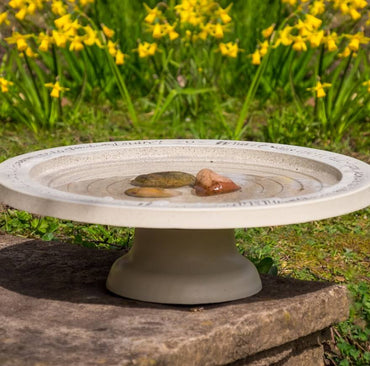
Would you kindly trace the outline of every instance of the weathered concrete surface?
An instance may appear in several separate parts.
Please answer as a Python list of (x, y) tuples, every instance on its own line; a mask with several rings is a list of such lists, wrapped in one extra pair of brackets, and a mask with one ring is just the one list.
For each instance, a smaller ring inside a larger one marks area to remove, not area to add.
[(342, 286), (274, 277), (263, 277), (263, 290), (253, 297), (228, 303), (197, 307), (159, 305), (120, 298), (109, 293), (105, 288), (105, 280), (112, 263), (121, 253), (117, 251), (108, 251), (83, 248), (70, 244), (27, 240), (0, 234), (0, 366), (117, 365), (168, 365), (172, 366), (201, 365), (221, 365), (243, 360), (237, 364), (264, 365), (317, 365), (321, 363), (308, 363), (303, 359), (322, 356), (322, 350), (315, 342), (298, 352), (298, 348), (315, 333), (347, 317), (349, 304), (346, 289)]

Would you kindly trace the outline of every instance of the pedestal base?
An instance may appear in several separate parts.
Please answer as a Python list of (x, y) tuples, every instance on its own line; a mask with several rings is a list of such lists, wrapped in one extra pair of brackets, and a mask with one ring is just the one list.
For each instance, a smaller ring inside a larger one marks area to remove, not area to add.
[(235, 245), (234, 230), (187, 230), (165, 229), (136, 229), (133, 247), (128, 254), (118, 259), (111, 268), (107, 281), (107, 288), (118, 295), (144, 301), (174, 304), (194, 304), (215, 303), (234, 300), (254, 295), (261, 290), (262, 286), (260, 278), (255, 266), (238, 252)]

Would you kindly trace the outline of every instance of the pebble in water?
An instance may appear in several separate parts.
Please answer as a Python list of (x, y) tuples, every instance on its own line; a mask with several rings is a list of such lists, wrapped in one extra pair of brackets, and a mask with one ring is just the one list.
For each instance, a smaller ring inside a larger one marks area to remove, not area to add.
[(238, 190), (242, 188), (236, 184), (230, 179), (224, 176), (220, 175), (213, 171), (209, 169), (203, 169), (198, 172), (196, 177), (196, 181), (194, 185), (195, 193), (199, 196), (207, 196), (220, 194), (233, 192)]
[(175, 191), (161, 188), (153, 187), (134, 187), (136, 188), (131, 188), (126, 190), (125, 193), (126, 195), (134, 197), (149, 198), (157, 198), (172, 197), (182, 194), (179, 192)]
[(149, 187), (172, 188), (176, 188), (189, 185), (193, 185), (195, 182), (195, 177), (190, 174), (178, 171), (166, 171), (164, 172), (157, 172), (148, 174), (138, 175), (135, 179), (131, 181), (131, 184), (142, 187)]

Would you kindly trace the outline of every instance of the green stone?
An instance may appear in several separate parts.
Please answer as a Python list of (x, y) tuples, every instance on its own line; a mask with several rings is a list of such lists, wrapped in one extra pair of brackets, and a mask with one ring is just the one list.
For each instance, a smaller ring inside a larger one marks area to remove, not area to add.
[(163, 172), (157, 172), (148, 174), (138, 175), (135, 179), (131, 181), (131, 184), (142, 187), (149, 187), (172, 188), (176, 188), (189, 185), (192, 186), (195, 182), (195, 177), (191, 174), (186, 173), (178, 171), (167, 171)]

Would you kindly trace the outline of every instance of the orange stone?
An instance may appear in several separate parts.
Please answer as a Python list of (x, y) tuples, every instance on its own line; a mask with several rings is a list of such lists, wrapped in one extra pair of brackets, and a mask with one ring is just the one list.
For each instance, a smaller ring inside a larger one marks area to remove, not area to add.
[(126, 190), (125, 193), (126, 195), (134, 197), (147, 198), (156, 198), (171, 197), (176, 196), (181, 194), (181, 192), (179, 192), (172, 190), (154, 187), (134, 187), (136, 188), (131, 188)]
[(236, 191), (242, 188), (236, 184), (230, 179), (215, 172), (209, 169), (203, 169), (198, 172), (194, 186), (195, 191), (198, 196), (208, 196), (212, 195), (228, 193)]

